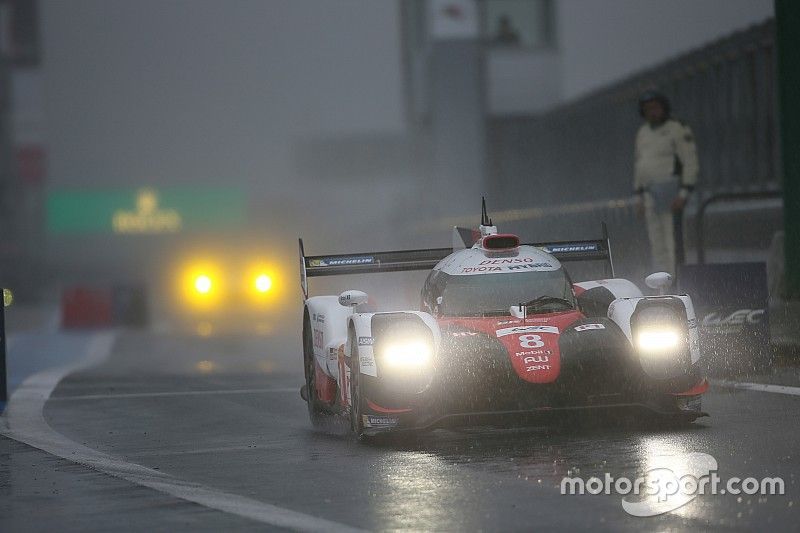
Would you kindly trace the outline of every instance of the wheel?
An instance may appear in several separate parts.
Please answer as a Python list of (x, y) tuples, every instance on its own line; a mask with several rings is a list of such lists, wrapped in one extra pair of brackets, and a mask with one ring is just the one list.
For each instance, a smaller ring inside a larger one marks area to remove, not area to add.
[(307, 406), (310, 420), (315, 428), (320, 426), (325, 416), (325, 411), (318, 397), (316, 387), (316, 375), (314, 362), (313, 345), (313, 340), (311, 332), (310, 320), (307, 309), (304, 313), (303, 328), (303, 346), (304, 368), (307, 399)]
[(358, 347), (354, 334), (351, 331), (349, 342), (351, 349), (349, 356), (350, 378), (349, 383), (351, 404), (350, 407), (350, 415), (351, 429), (354, 435), (360, 440), (364, 439), (364, 430), (362, 414), (362, 403), (359, 384), (360, 370)]

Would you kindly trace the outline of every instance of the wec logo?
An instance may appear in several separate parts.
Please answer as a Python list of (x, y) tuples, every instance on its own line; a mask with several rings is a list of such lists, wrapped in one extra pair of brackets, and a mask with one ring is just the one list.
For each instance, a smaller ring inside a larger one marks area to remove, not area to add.
[(748, 309), (740, 309), (726, 316), (720, 312), (712, 312), (704, 317), (702, 323), (703, 327), (736, 326), (746, 324), (757, 324), (761, 323), (766, 312), (765, 309), (758, 309), (754, 310)]

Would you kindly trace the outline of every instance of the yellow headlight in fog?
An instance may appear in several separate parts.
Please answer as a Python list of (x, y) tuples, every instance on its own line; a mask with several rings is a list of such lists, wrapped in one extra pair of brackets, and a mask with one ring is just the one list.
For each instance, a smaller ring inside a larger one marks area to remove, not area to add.
[(210, 293), (213, 287), (213, 281), (207, 274), (201, 274), (195, 277), (194, 283), (194, 287), (197, 293), (202, 294), (206, 294)]
[(257, 276), (254, 281), (254, 286), (256, 291), (260, 293), (265, 293), (269, 291), (272, 287), (272, 279), (268, 274), (262, 273)]
[(216, 265), (207, 261), (190, 263), (183, 267), (183, 271), (178, 278), (178, 288), (184, 302), (192, 308), (199, 310), (208, 310), (218, 306), (226, 292), (224, 272)]
[(680, 334), (676, 329), (670, 328), (648, 328), (639, 332), (637, 336), (637, 344), (639, 349), (646, 352), (662, 352), (672, 350), (676, 348), (680, 341)]

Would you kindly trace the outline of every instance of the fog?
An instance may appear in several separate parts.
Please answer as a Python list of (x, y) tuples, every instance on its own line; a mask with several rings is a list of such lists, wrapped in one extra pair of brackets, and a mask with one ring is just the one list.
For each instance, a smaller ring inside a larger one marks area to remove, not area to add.
[[(109, 232), (61, 233), (50, 231), (43, 208), (24, 224), (29, 228), (42, 225), (42, 241), (31, 245), (44, 265), (35, 284), (45, 300), (57, 300), (60, 290), (67, 286), (135, 282), (152, 286), (152, 295), (165, 295), (182, 260), (199, 255), (231, 258), (252, 252), (272, 256), (281, 264), (288, 284), (295, 285), (297, 237), (304, 237), (308, 254), (345, 253), (449, 245), (451, 229), (443, 215), (478, 219), (479, 195), (489, 194), (490, 211), (510, 207), (492, 194), (498, 173), (484, 154), (493, 149), (487, 122), (496, 118), (483, 102), (486, 85), (505, 83), (508, 95), (516, 91), (513, 78), (485, 80), (481, 65), (486, 56), (503, 52), (417, 35), (436, 29), (413, 18), (425, 4), (362, 0), (324, 1), (285, 0), (220, 2), (207, 0), (125, 2), (116, 0), (44, 1), (39, 4), (42, 65), (15, 73), (18, 138), (46, 146), (47, 177), (38, 199), (42, 205), (53, 192), (152, 189), (186, 191), (201, 186), (241, 189), (246, 196), (246, 224), (233, 231), (186, 231), (173, 235), (116, 235)], [(557, 70), (539, 76), (558, 76), (549, 110), (629, 74), (772, 15), (770, 0), (746, 1), (658, 2), (561, 0), (554, 3), (554, 46), (547, 57), (559, 57)], [(396, 287), (378, 279), (316, 281), (320, 290), (336, 290), (354, 282), (397, 302)], [(410, 284), (401, 304), (413, 305), (421, 275), (409, 274)], [(581, 225), (560, 228), (559, 237), (591, 237)], [(516, 176), (521, 186), (536, 180), (536, 174)], [(549, 235), (536, 232), (522, 239), (546, 240)], [(530, 232), (531, 224), (516, 224), (511, 228)], [(517, 94), (516, 99), (537, 98), (534, 92)]]

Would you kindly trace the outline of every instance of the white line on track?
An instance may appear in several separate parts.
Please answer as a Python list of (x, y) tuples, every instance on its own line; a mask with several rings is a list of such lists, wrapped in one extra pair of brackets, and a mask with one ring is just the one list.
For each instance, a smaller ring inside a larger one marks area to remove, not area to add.
[(738, 382), (726, 380), (711, 380), (712, 384), (720, 387), (761, 392), (766, 392), (787, 395), (800, 396), (800, 387), (785, 386), (781, 385), (746, 382)]
[(68, 401), (122, 399), (154, 398), (209, 395), (226, 395), (249, 394), (280, 393), (286, 393), (290, 392), (299, 394), (299, 387), (293, 388), (268, 388), (246, 389), (199, 390), (191, 391), (178, 391), (162, 392), (140, 393), (117, 393), (86, 395), (62, 396), (51, 397), (48, 401)]
[(29, 377), (15, 390), (0, 421), (6, 423), (0, 430), (0, 434), (62, 458), (118, 478), (165, 493), (169, 495), (213, 509), (247, 518), (272, 526), (300, 531), (327, 532), (345, 532), (362, 531), (346, 525), (287, 509), (238, 495), (224, 492), (195, 483), (178, 479), (159, 471), (114, 457), (71, 441), (51, 428), (44, 419), (43, 412), (45, 404), (60, 380), (72, 372), (98, 364), (109, 356), (116, 337), (116, 333), (100, 333), (93, 337), (85, 358), (75, 364), (47, 370)]
[(177, 450), (160, 450), (128, 454), (129, 457), (138, 458), (176, 456), (191, 455), (214, 454), (231, 452), (254, 451), (261, 451), (277, 449), (281, 446), (275, 445), (238, 445), (236, 446), (229, 446), (191, 449)]

